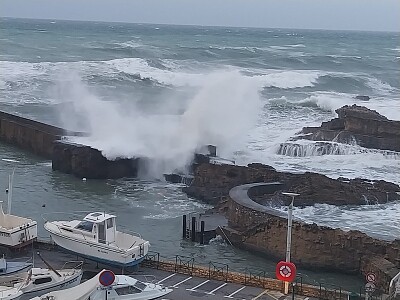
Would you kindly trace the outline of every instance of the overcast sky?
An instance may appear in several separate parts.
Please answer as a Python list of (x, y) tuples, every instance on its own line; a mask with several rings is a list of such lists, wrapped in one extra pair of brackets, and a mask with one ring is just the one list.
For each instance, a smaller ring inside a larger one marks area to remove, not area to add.
[(141, 23), (174, 24), (211, 25), (249, 27), (331, 29), (344, 30), (393, 31), (400, 31), (400, 0), (196, 0), (64, 0), (0, 0), (0, 16), (12, 17), (54, 19), (110, 21)]

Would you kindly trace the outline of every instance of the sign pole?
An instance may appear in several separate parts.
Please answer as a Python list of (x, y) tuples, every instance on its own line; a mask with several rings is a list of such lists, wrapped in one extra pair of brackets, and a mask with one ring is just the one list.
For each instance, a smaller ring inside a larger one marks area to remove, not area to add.
[[(294, 198), (300, 194), (284, 192), (283, 195), (290, 196), (292, 197), (292, 200), (288, 208), (288, 219), (287, 232), (286, 251), (286, 262), (290, 262), (291, 256), (291, 249), (292, 221), (292, 216), (293, 208)], [(284, 295), (289, 293), (289, 282), (285, 281), (284, 291)]]

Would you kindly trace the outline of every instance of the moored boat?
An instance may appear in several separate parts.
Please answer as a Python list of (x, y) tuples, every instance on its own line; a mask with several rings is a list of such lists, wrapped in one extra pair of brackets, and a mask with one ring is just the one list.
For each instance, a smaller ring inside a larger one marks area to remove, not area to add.
[(5, 286), (0, 286), (0, 300), (19, 300), (22, 294), (22, 291), (20, 291), (16, 288)]
[(76, 262), (77, 264), (72, 268), (65, 268), (66, 264), (65, 266), (59, 270), (42, 268), (32, 268), (29, 272), (27, 277), (22, 281), (14, 284), (14, 288), (16, 288), (23, 293), (21, 297), (21, 300), (29, 299), (33, 297), (40, 296), (46, 293), (70, 288), (76, 286), (80, 284), (83, 273), (82, 266), (84, 262)]
[(2, 280), (2, 278), (15, 275), (19, 273), (28, 271), (32, 266), (32, 263), (31, 263), (27, 261), (12, 261), (8, 260), (3, 256), (0, 260), (0, 283)]
[(93, 260), (116, 266), (125, 267), (137, 265), (143, 260), (148, 252), (150, 243), (137, 234), (135, 235), (121, 232), (116, 229), (116, 216), (101, 212), (94, 212), (85, 216), (83, 220), (61, 221), (46, 221), (44, 227), (50, 234), (55, 244), (69, 251)]
[(52, 292), (30, 300), (46, 300), (50, 299), (55, 300), (104, 300), (108, 299), (121, 300), (149, 300), (161, 298), (171, 292), (173, 290), (159, 284), (142, 282), (132, 277), (124, 275), (116, 275), (111, 271), (107, 270), (103, 270), (92, 278), (75, 287), (65, 290)]
[(11, 214), (12, 188), (12, 179), (13, 175), (10, 175), (8, 189), (6, 190), (8, 201), (7, 213), (4, 213), (2, 205), (2, 202), (0, 202), (0, 246), (4, 246), (9, 247), (16, 248), (25, 246), (33, 242), (37, 237), (37, 222), (31, 219), (18, 216)]

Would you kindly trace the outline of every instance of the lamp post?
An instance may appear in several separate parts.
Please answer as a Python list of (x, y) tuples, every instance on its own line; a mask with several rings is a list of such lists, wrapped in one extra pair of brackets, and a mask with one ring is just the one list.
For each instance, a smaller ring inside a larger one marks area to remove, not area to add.
[[(286, 252), (286, 262), (290, 262), (291, 256), (291, 246), (292, 218), (293, 207), (294, 199), (295, 197), (300, 195), (301, 194), (286, 192), (284, 192), (281, 194), (292, 197), (292, 200), (288, 208), (288, 220), (287, 233)], [(288, 295), (289, 289), (289, 282), (285, 281), (285, 286), (284, 293)]]

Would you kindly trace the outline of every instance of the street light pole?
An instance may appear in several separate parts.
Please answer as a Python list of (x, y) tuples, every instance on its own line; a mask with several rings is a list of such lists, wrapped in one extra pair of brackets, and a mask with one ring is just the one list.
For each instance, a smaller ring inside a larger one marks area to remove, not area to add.
[[(300, 195), (301, 194), (286, 192), (284, 192), (281, 194), (292, 197), (291, 203), (289, 204), (288, 211), (288, 220), (287, 233), (286, 252), (286, 262), (290, 262), (291, 256), (291, 248), (292, 228), (292, 216), (294, 199), (295, 197)], [(289, 282), (285, 282), (285, 286), (284, 293), (288, 295), (289, 289)]]

